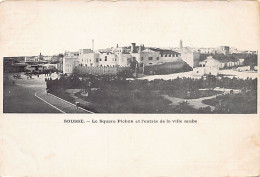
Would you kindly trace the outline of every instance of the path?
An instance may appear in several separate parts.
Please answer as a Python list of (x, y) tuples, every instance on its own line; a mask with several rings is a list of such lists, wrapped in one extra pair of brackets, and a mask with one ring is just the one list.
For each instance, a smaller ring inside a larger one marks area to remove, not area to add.
[(188, 101), (189, 105), (196, 109), (199, 109), (201, 107), (208, 107), (208, 106), (212, 109), (210, 110), (215, 110), (215, 107), (213, 106), (207, 105), (201, 102), (206, 99), (210, 99), (214, 98), (219, 95), (223, 95), (222, 94), (218, 94), (216, 95), (205, 97), (203, 97), (195, 99), (184, 99), (173, 97), (171, 97), (167, 95), (161, 95), (165, 98), (171, 101), (173, 103), (170, 105), (179, 105), (177, 104), (186, 100)]
[(93, 113), (93, 112), (86, 110), (80, 107), (77, 108), (76, 105), (71, 103), (56, 96), (51, 94), (48, 94), (44, 91), (36, 91), (35, 94), (35, 96), (47, 104), (48, 104), (59, 111), (63, 113)]

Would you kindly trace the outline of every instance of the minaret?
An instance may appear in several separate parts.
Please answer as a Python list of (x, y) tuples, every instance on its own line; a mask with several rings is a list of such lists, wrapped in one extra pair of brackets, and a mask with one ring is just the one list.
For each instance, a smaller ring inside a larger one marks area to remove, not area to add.
[(42, 55), (40, 51), (39, 60), (39, 62), (42, 58)]
[(179, 49), (181, 53), (183, 49), (183, 47), (182, 40), (180, 40), (180, 44)]
[(92, 39), (92, 51), (94, 51), (94, 39)]

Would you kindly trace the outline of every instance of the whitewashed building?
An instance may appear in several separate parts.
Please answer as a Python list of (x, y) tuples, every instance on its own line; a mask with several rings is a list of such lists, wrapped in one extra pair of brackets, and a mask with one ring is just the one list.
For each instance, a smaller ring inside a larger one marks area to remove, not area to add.
[(221, 65), (221, 64), (222, 63), (217, 60), (213, 58), (211, 57), (213, 56), (209, 56), (204, 62), (200, 62), (201, 67), (197, 67), (193, 68), (193, 75), (198, 76), (209, 75), (213, 75), (217, 76), (219, 73), (219, 69)]

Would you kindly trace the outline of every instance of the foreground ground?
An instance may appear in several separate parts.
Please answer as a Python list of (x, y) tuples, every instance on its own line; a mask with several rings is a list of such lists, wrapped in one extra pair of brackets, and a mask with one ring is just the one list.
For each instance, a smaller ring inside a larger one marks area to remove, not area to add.
[[(256, 113), (257, 109), (256, 94), (256, 79), (245, 79), (246, 72), (241, 74), (244, 78), (239, 80), (237, 79), (224, 78), (205, 83), (201, 78), (198, 82), (193, 79), (182, 78), (190, 72), (179, 74), (179, 78), (175, 75), (146, 76), (149, 77), (162, 77), (164, 80), (144, 80), (144, 78), (136, 80), (120, 80), (113, 78), (92, 78), (90, 88), (88, 81), (83, 79), (90, 79), (88, 78), (73, 78), (69, 77), (64, 80), (57, 79), (57, 75), (48, 76), (40, 75), (39, 77), (35, 76), (31, 79), (27, 79), (26, 75), (22, 75), (21, 79), (14, 79), (11, 74), (4, 74), (3, 109), (3, 113), (89, 113), (93, 112), (100, 113)], [(52, 83), (51, 94), (46, 94), (46, 79), (49, 79), (48, 83)], [(235, 75), (233, 71), (225, 71), (226, 73)], [(79, 102), (81, 108), (76, 107), (75, 102)], [(254, 76), (258, 73), (249, 73)], [(221, 85), (222, 89), (216, 86)], [(170, 78), (173, 80), (166, 81)]]
[[(3, 102), (3, 112), (6, 113), (88, 113), (88, 111), (82, 109), (78, 109), (76, 106), (71, 103), (65, 101), (55, 97), (55, 96), (46, 93), (46, 86), (45, 79), (44, 75), (40, 75), (39, 78), (35, 76), (33, 79), (29, 79), (24, 75), (22, 75), (21, 79), (13, 79), (11, 74), (9, 74), (4, 76)], [(54, 79), (58, 77), (55, 75), (50, 76)]]
[(5, 78), (4, 82), (3, 99), (3, 112), (6, 113), (58, 113), (59, 111), (45, 103), (39, 99), (34, 95), (36, 90), (34, 87), (26, 88), (22, 86), (17, 84), (17, 83), (13, 84), (11, 79)]

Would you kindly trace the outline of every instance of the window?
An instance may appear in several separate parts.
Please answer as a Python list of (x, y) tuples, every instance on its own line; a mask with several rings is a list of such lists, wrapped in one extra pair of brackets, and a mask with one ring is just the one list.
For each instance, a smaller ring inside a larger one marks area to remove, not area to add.
[(102, 61), (101, 57), (100, 60), (101, 61)]
[(167, 57), (167, 54), (165, 54), (165, 57)]
[(96, 62), (98, 62), (98, 58), (96, 58)]
[(149, 60), (153, 60), (153, 57), (149, 57)]
[(107, 61), (107, 56), (105, 56), (105, 61)]
[(163, 57), (163, 54), (161, 54), (161, 57)]
[(141, 60), (143, 60), (143, 57), (141, 57)]
[(157, 60), (159, 60), (159, 57), (157, 57)]
[(148, 63), (151, 65), (152, 65), (152, 63)]

